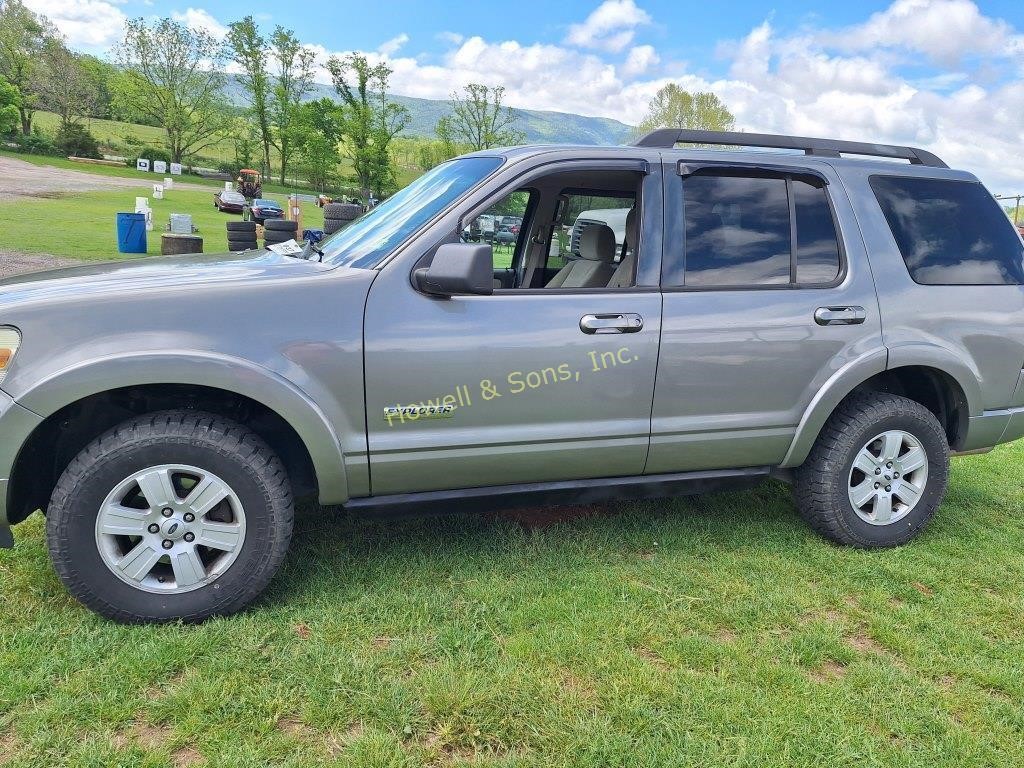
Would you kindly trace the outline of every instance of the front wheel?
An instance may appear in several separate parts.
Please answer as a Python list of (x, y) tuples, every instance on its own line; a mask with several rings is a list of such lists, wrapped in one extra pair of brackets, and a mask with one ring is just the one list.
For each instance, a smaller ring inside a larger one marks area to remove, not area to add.
[(282, 562), (292, 533), (293, 505), (290, 484), (282, 462), (258, 436), (240, 425), (210, 414), (172, 410), (132, 419), (99, 437), (72, 461), (56, 485), (47, 513), (47, 540), (51, 558), (62, 582), (77, 599), (97, 613), (121, 622), (196, 621), (241, 610), (262, 592)]
[(796, 472), (795, 495), (800, 513), (816, 532), (837, 543), (866, 548), (899, 546), (914, 538), (933, 516), (945, 493), (948, 475), (949, 449), (945, 432), (934, 415), (922, 405), (907, 398), (886, 393), (857, 393), (842, 403), (823, 428), (806, 462)]

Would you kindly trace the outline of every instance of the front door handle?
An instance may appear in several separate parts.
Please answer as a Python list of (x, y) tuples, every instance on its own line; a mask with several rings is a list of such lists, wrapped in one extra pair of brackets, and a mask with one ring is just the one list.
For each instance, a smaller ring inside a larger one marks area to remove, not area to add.
[(614, 314), (589, 314), (582, 317), (579, 325), (581, 331), (587, 334), (636, 333), (643, 328), (643, 320), (639, 314), (627, 313), (616, 313)]
[(828, 307), (819, 307), (814, 313), (815, 322), (820, 325), (851, 325), (864, 323), (867, 314), (864, 308), (859, 306), (830, 306)]

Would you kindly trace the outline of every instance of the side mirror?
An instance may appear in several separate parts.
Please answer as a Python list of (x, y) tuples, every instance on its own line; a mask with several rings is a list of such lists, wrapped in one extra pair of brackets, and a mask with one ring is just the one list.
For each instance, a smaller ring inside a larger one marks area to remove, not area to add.
[(493, 251), (490, 245), (463, 243), (453, 243), (439, 246), (429, 267), (417, 269), (414, 274), (416, 285), (423, 292), (435, 295), (449, 297), (455, 295), (489, 295), (493, 293)]

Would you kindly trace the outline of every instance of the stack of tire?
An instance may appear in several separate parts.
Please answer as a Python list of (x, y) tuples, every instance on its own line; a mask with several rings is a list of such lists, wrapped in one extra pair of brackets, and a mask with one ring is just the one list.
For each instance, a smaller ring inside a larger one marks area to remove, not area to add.
[(234, 252), (258, 249), (257, 234), (257, 226), (255, 222), (251, 221), (231, 221), (227, 223), (228, 250)]
[(344, 203), (330, 203), (323, 206), (324, 218), (324, 234), (330, 235), (346, 226), (363, 212), (362, 206), (356, 204)]
[(298, 239), (297, 222), (280, 219), (267, 219), (264, 223), (264, 233), (265, 245), (269, 246), (286, 242), (293, 239)]

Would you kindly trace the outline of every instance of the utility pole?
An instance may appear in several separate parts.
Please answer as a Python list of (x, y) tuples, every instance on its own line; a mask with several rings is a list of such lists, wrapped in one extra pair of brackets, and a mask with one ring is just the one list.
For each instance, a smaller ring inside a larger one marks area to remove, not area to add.
[(1001, 200), (1014, 200), (1015, 202), (1013, 221), (1014, 225), (1018, 225), (1019, 221), (1019, 215), (1021, 200), (1024, 199), (1024, 194), (1019, 194), (1015, 195), (996, 195), (994, 199)]

